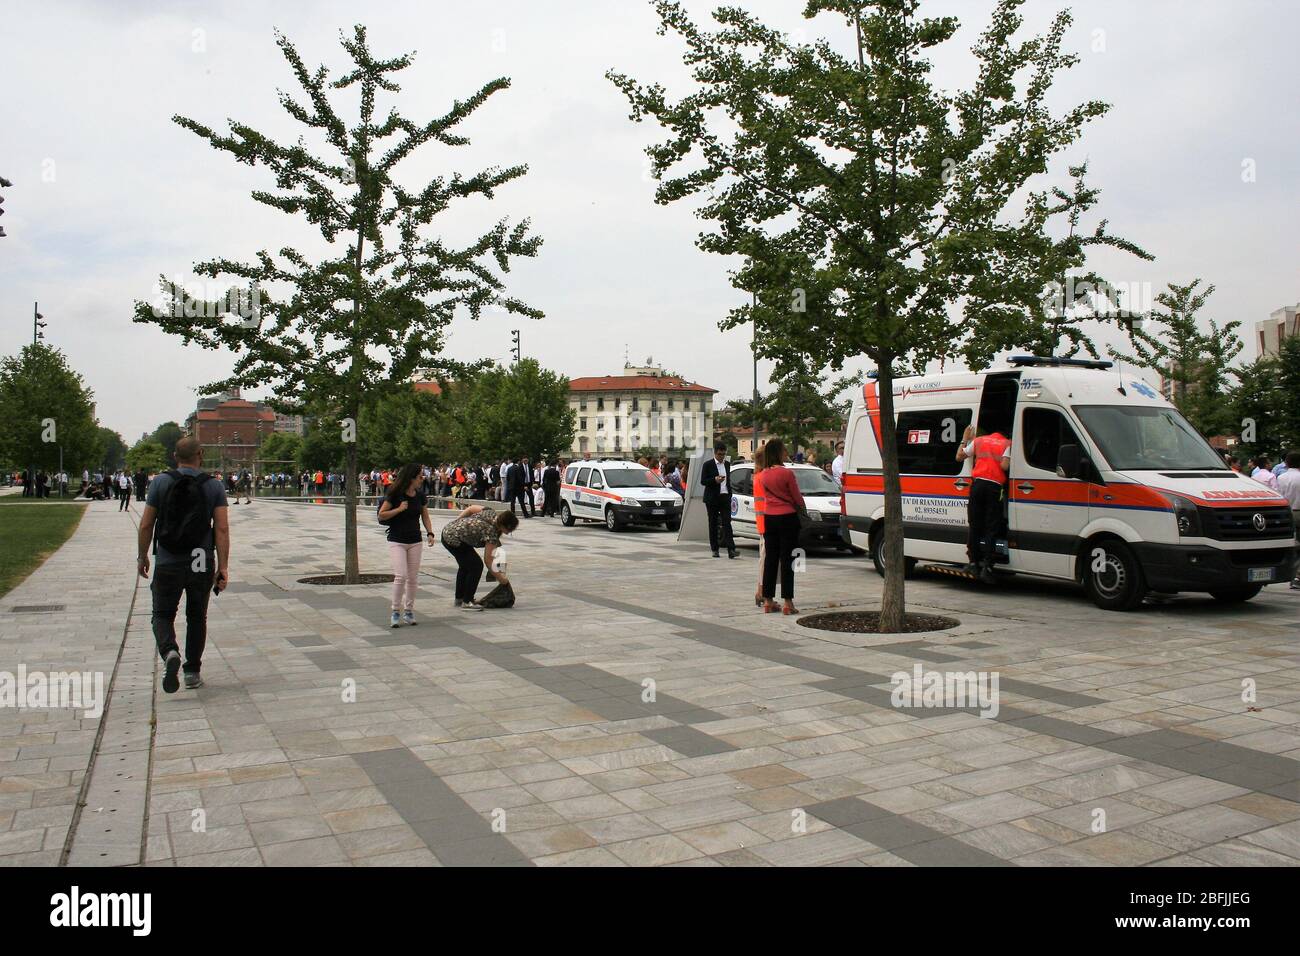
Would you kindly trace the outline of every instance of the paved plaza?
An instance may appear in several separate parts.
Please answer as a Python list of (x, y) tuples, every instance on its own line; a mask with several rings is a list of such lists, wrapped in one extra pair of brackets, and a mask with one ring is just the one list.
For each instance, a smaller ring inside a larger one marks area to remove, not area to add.
[[(112, 691), (102, 719), (65, 709), (0, 709), (0, 862), (11, 865), (616, 865), (1109, 866), (1291, 865), (1300, 861), (1300, 593), (1277, 587), (1233, 609), (1190, 595), (1125, 614), (1102, 612), (1074, 588), (1020, 579), (988, 589), (928, 572), (909, 582), (910, 609), (958, 617), (960, 628), (923, 635), (866, 636), (817, 631), (754, 607), (756, 548), (731, 561), (656, 529), (612, 534), (595, 525), (563, 528), (554, 519), (525, 520), (506, 548), (519, 603), (514, 609), (470, 614), (451, 608), (454, 562), (441, 546), (426, 552), (414, 628), (388, 629), (388, 586), (312, 587), (296, 579), (340, 567), (343, 511), (336, 506), (263, 502), (232, 508), (232, 587), (213, 601), (203, 689), (162, 694), (150, 628), (148, 584), (133, 579), (135, 519), (112, 504), (93, 504), (72, 539), (0, 604), (0, 671), (102, 670)], [(926, 670), (997, 673), (1001, 698), (996, 717), (957, 707), (894, 707), (890, 676), (919, 664)], [(882, 584), (863, 557), (814, 555), (796, 582), (801, 611), (877, 604)], [(388, 571), (383, 531), (361, 511), (362, 570)]]

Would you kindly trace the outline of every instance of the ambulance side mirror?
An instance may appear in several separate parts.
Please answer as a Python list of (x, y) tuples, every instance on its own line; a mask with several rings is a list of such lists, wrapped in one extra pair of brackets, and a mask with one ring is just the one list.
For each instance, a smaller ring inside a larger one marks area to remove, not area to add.
[(1058, 461), (1056, 470), (1059, 477), (1074, 479), (1081, 478), (1088, 466), (1088, 459), (1082, 453), (1079, 445), (1072, 444), (1065, 444), (1060, 447), (1058, 453)]

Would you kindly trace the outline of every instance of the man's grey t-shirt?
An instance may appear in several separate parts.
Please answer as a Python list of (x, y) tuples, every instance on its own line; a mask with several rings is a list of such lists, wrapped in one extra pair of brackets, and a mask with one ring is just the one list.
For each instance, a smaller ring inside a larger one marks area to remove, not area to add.
[[(148, 486), (146, 505), (159, 510), (167, 492), (175, 481), (169, 473), (163, 472), (155, 477)], [(216, 508), (228, 506), (225, 490), (220, 480), (211, 477), (201, 485), (206, 497), (210, 514), (214, 514)], [(158, 565), (190, 564), (194, 557), (189, 554), (178, 555), (167, 551), (155, 540), (155, 560)], [(214, 533), (209, 529), (202, 545), (209, 557), (209, 567), (215, 567), (215, 563), (211, 559), (214, 548)], [(177, 469), (180, 473), (195, 476), (201, 473), (200, 469), (183, 466)]]

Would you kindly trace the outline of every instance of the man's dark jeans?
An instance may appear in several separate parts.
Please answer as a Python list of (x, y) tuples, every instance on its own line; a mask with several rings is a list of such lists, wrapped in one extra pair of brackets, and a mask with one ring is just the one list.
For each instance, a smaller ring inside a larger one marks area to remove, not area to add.
[(984, 564), (993, 565), (996, 555), (996, 541), (1002, 526), (1002, 486), (997, 483), (983, 479), (974, 479), (968, 501), (968, 555), (971, 563), (977, 565)]
[(193, 571), (190, 564), (156, 564), (152, 584), (152, 628), (160, 655), (164, 658), (173, 650), (179, 650), (176, 638), (175, 621), (182, 593), (185, 597), (186, 641), (183, 669), (187, 673), (199, 673), (206, 640), (206, 615), (214, 579), (213, 563), (210, 559), (204, 572)]

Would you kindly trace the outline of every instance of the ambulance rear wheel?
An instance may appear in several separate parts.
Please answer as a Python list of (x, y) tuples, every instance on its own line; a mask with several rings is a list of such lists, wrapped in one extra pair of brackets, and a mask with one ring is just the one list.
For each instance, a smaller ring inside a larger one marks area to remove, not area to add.
[(1140, 568), (1131, 550), (1123, 542), (1116, 540), (1104, 540), (1095, 543), (1084, 556), (1086, 564), (1083, 576), (1085, 591), (1098, 607), (1108, 610), (1123, 611), (1133, 610), (1141, 604), (1148, 591)]
[(575, 519), (572, 513), (569, 505), (567, 501), (562, 501), (560, 508), (561, 524), (566, 527), (572, 527), (575, 523)]
[[(876, 572), (882, 577), (886, 577), (886, 564), (884, 552), (885, 536), (883, 526), (870, 536), (870, 553)], [(910, 557), (904, 557), (903, 578), (910, 578), (915, 570), (917, 559)]]
[(1245, 602), (1256, 596), (1262, 590), (1263, 584), (1255, 584), (1246, 586), (1213, 590), (1209, 592), (1215, 601), (1228, 604)]

